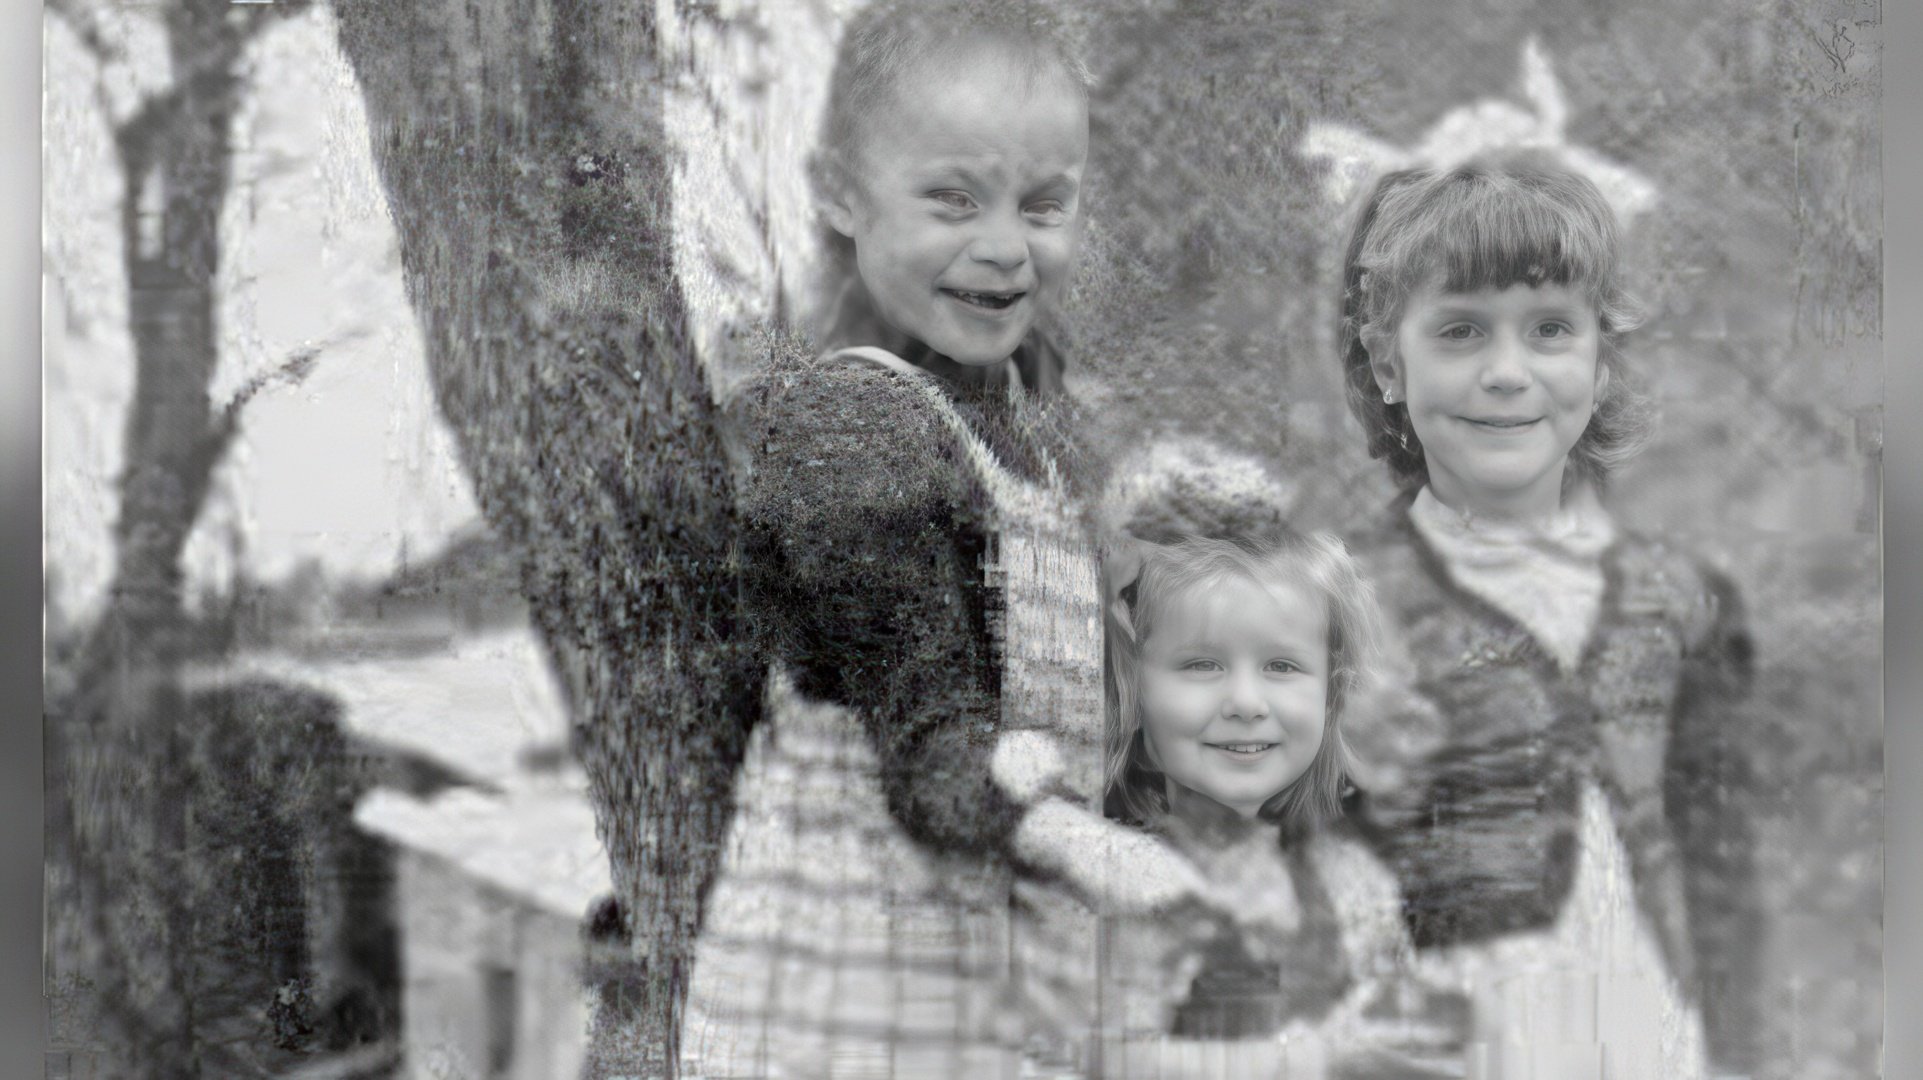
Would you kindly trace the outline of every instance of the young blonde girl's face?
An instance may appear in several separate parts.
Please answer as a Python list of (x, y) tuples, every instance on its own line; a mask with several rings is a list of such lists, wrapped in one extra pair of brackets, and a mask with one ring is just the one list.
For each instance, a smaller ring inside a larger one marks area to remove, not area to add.
[(1172, 781), (1250, 818), (1309, 769), (1325, 736), (1329, 680), (1328, 613), (1326, 601), (1312, 590), (1282, 581), (1258, 582), (1232, 575), (1190, 588), (1172, 599), (1142, 647), (1139, 688), (1142, 730), (1150, 762)]
[(1567, 457), (1587, 427), (1606, 374), (1599, 362), (1601, 335), (1596, 305), (1583, 291), (1566, 286), (1517, 284), (1504, 289), (1450, 294), (1433, 285), (1412, 295), (1397, 331), (1395, 355), (1375, 360), (1377, 378), (1384, 391), (1405, 403), (1422, 447), (1430, 486), (1439, 499), (1458, 510), (1497, 516), (1540, 516), (1559, 508)]
[(1080, 237), (1080, 188), (1087, 150), (1087, 108), (1083, 91), (1059, 70), (1030, 71), (996, 42), (982, 42), (902, 80), (889, 104), (865, 122), (861, 145), (852, 152), (844, 190), (825, 207), (829, 224), (854, 241), (859, 274), (883, 321), (963, 365), (981, 366), (1008, 359), (1031, 330), (1039, 311), (1059, 294), (1071, 273)]

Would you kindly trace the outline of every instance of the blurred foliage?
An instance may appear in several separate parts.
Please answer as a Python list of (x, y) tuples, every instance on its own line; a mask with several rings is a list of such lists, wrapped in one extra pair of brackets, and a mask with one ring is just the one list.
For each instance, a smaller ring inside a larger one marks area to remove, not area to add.
[[(181, 842), (160, 867), (129, 862), (116, 868), (115, 894), (124, 905), (176, 904), (191, 913), (182, 938), (167, 941), (180, 957), (196, 1068), (204, 1072), (283, 1067), (289, 1059), (273, 1050), (304, 1053), (381, 1036), (397, 997), (396, 971), (380, 959), (395, 950), (391, 928), (378, 913), (378, 883), (366, 879), (365, 844), (352, 828), (352, 805), (369, 780), (347, 751), (335, 703), (324, 694), (258, 680), (185, 696), (172, 733), (179, 766), (173, 770), (187, 823)], [(50, 1047), (101, 1048), (101, 1009), (125, 1006), (96, 998), (97, 974), (84, 967), (76, 890), (85, 887), (61, 866), (49, 872), (50, 956), (57, 997)], [(297, 1019), (281, 998), (306, 1001)], [(124, 879), (137, 875), (156, 877), (143, 889)], [(103, 1047), (125, 1068), (124, 1047)]]

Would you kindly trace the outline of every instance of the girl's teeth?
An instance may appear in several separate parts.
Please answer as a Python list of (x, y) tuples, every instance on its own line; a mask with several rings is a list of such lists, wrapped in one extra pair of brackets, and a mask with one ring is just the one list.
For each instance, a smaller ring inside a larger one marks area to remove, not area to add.
[(1019, 294), (989, 294), (956, 290), (951, 290), (955, 296), (967, 302), (980, 306), (999, 308), (1008, 306), (1018, 299)]

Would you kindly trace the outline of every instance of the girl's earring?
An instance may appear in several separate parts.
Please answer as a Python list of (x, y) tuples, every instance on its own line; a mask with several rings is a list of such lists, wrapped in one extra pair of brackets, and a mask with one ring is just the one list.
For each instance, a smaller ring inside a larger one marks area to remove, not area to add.
[[(1408, 429), (1405, 424), (1396, 434), (1403, 451), (1409, 450)], [(1385, 405), (1396, 403), (1396, 393), (1394, 387), (1384, 388), (1382, 396)]]

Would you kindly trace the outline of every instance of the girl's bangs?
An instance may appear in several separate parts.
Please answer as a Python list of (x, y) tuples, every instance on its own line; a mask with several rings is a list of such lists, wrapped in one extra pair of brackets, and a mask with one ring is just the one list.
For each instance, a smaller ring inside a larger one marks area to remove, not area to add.
[(1438, 200), (1430, 224), (1410, 231), (1423, 239), (1409, 264), (1420, 272), (1417, 281), (1440, 281), (1444, 292), (1500, 291), (1513, 286), (1579, 286), (1592, 293), (1612, 274), (1614, 258), (1610, 224), (1558, 195), (1533, 186), (1484, 184)]

